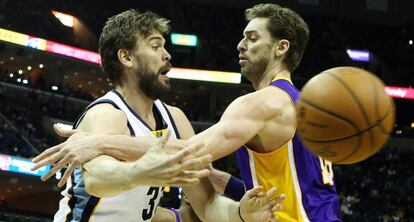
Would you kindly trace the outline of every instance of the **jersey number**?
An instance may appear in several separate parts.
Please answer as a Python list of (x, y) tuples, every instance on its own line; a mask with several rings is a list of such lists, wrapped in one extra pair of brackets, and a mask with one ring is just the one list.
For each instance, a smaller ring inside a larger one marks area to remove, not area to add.
[(324, 159), (321, 157), (319, 157), (320, 163), (321, 168), (322, 172), (321, 171), (322, 175), (323, 182), (324, 184), (328, 184), (332, 186), (334, 185), (333, 177), (334, 178), (332, 166), (332, 162)]
[(144, 221), (147, 220), (151, 219), (152, 216), (156, 206), (155, 207), (155, 202), (159, 194), (159, 187), (150, 187), (147, 193), (147, 196), (150, 196), (149, 207), (149, 208), (144, 209), (142, 212), (142, 217)]

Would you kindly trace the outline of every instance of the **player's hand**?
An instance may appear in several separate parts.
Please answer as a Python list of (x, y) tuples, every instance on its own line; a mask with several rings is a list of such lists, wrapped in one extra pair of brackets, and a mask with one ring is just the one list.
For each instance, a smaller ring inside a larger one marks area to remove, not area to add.
[(32, 160), (35, 164), (31, 170), (35, 170), (47, 165), (51, 165), (53, 166), (51, 170), (41, 178), (43, 181), (47, 180), (51, 177), (58, 171), (63, 168), (68, 164), (69, 165), (58, 185), (60, 187), (64, 185), (76, 167), (102, 154), (99, 148), (101, 139), (99, 134), (91, 134), (66, 128), (60, 124), (54, 124), (54, 129), (57, 134), (62, 137), (69, 137), (66, 141), (50, 148), (40, 154)]
[(285, 194), (277, 195), (276, 192), (276, 188), (270, 188), (265, 194), (263, 191), (263, 187), (256, 187), (246, 192), (246, 193), (240, 201), (240, 215), (245, 222), (270, 222), (279, 221), (275, 213), (276, 212), (282, 209), (282, 202), (285, 198)]
[(192, 186), (198, 184), (201, 178), (209, 176), (209, 170), (205, 168), (212, 162), (212, 155), (208, 154), (190, 159), (185, 158), (203, 148), (203, 144), (194, 144), (187, 147), (180, 151), (173, 154), (167, 154), (164, 150), (166, 142), (167, 143), (170, 132), (169, 130), (166, 135), (159, 139), (157, 143), (150, 148), (140, 159), (136, 161), (133, 169), (136, 171), (135, 178), (138, 184), (145, 185), (156, 185), (179, 186)]

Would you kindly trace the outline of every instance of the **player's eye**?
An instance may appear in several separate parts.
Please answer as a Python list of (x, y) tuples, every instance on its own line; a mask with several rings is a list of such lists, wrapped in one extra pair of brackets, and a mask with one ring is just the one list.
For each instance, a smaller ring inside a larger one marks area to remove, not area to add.
[(255, 41), (259, 38), (258, 37), (254, 35), (250, 36), (249, 36), (248, 40), (249, 38), (249, 40), (254, 42)]

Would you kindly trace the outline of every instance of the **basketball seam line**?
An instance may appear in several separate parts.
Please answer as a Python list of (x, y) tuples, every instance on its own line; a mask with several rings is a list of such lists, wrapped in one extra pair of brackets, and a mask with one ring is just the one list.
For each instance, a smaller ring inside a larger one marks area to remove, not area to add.
[[(371, 129), (376, 127), (379, 126), (383, 119), (384, 120), (390, 113), (391, 112), (387, 112), (384, 116), (385, 117), (380, 118), (381, 121), (379, 121), (375, 124), (361, 131), (357, 134), (340, 139), (341, 140), (348, 139), (364, 133), (368, 131), (369, 133)], [(356, 148), (354, 148), (352, 152), (345, 157), (339, 160), (335, 161), (336, 164), (340, 164), (347, 159), (353, 155), (354, 155), (357, 150), (359, 150), (359, 149), (361, 145), (361, 137), (358, 137), (358, 142)], [(337, 138), (336, 140), (326, 141), (317, 141), (307, 140), (307, 141), (316, 143), (329, 142), (334, 142), (339, 141)], [(383, 131), (382, 133), (384, 133)]]
[(369, 127), (370, 124), (370, 121), (369, 121), (367, 113), (366, 113), (364, 108), (360, 102), (358, 98), (351, 89), (348, 84), (338, 77), (335, 73), (327, 72), (326, 73), (331, 76), (340, 83), (351, 96), (356, 104), (360, 109), (362, 112), (363, 117), (364, 115), (364, 119)]
[[(310, 102), (305, 99), (301, 98), (302, 102), (303, 102), (311, 106), (324, 112), (340, 119), (343, 120), (351, 125), (357, 133), (360, 131), (352, 121), (348, 119), (338, 115), (323, 108)], [(358, 141), (356, 145), (356, 147), (354, 147), (349, 155), (344, 158), (337, 161), (335, 162), (339, 162), (344, 160), (348, 158), (355, 153), (358, 148), (359, 150), (359, 148), (361, 144), (361, 139), (362, 138), (358, 137)], [(358, 134), (354, 134), (357, 135), (359, 135)], [(302, 140), (304, 139), (303, 137)], [(312, 142), (311, 140), (310, 142)]]
[[(345, 89), (350, 94), (354, 101), (361, 111), (364, 119), (368, 127), (371, 125), (370, 120), (369, 122), (368, 114), (367, 114), (365, 109), (362, 105), (358, 98), (347, 83), (340, 78), (339, 77), (337, 74), (330, 72), (326, 72), (328, 75), (332, 77), (340, 83)], [(374, 144), (372, 132), (369, 131), (369, 140), (370, 144)], [(353, 155), (359, 148), (359, 147), (350, 154)]]
[[(361, 131), (357, 128), (353, 122), (348, 119), (331, 112), (319, 106), (314, 104), (303, 98), (301, 98), (301, 101), (306, 104), (320, 110), (324, 112), (347, 122), (356, 130), (355, 134), (344, 138), (327, 141), (315, 140), (309, 140), (303, 137), (302, 136), (302, 140), (318, 143), (327, 142), (333, 142), (345, 139), (348, 139), (370, 130), (371, 129), (379, 125), (390, 113), (390, 111), (389, 111), (384, 115), (385, 116), (379, 119), (382, 121), (379, 121), (375, 124)], [(337, 163), (337, 164), (347, 159), (355, 153), (359, 148), (361, 144), (361, 139), (362, 138), (358, 137), (358, 141), (357, 146), (353, 149), (351, 153), (344, 158), (341, 159), (337, 161), (334, 162)], [(381, 132), (388, 135), (390, 135), (389, 134), (385, 132)]]
[[(331, 140), (316, 140), (308, 139), (304, 137), (302, 137), (302, 139), (310, 142), (320, 143), (329, 142), (336, 142), (341, 140), (345, 140), (362, 134), (380, 125), (380, 123), (390, 114), (389, 110), (383, 117), (378, 120), (381, 120), (376, 123), (377, 124), (372, 125), (365, 129), (349, 136), (344, 137)], [(381, 132), (388, 135), (391, 135), (385, 132)], [(308, 105), (310, 105), (309, 103)]]

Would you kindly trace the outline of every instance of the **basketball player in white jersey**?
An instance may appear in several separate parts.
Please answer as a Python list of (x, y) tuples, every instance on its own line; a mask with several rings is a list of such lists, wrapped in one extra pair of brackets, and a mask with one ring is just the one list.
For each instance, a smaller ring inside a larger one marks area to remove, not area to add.
[[(189, 154), (197, 152), (203, 146), (195, 144), (175, 154), (166, 154), (162, 149), (166, 142), (164, 138), (145, 153), (138, 161), (137, 154), (130, 156), (129, 160), (135, 160), (131, 162), (120, 161), (110, 156), (101, 155), (83, 164), (81, 168), (76, 168), (63, 192), (64, 197), (60, 202), (59, 210), (55, 215), (54, 221), (91, 221), (104, 222), (108, 221), (143, 222), (151, 221), (157, 208), (162, 192), (162, 185), (183, 185), (192, 196), (192, 204), (198, 215), (204, 221), (242, 221), (251, 222), (272, 221), (276, 219), (272, 213), (280, 208), (274, 195), (275, 188), (262, 195), (262, 188), (256, 188), (246, 194), (239, 204), (216, 194), (209, 181), (200, 179), (208, 175), (208, 170), (200, 168), (210, 163), (211, 155), (188, 158)], [(169, 90), (168, 78), (164, 75), (171, 69), (170, 56), (164, 47), (165, 40), (162, 36), (168, 32), (168, 21), (151, 12), (141, 13), (135, 10), (128, 10), (109, 19), (105, 25), (99, 40), (99, 46), (103, 69), (115, 85), (115, 89), (91, 103), (75, 122), (73, 128), (83, 132), (103, 134), (126, 135), (143, 138), (159, 137), (171, 131), (171, 137), (187, 139), (194, 135), (191, 125), (182, 111), (177, 108), (166, 105), (157, 98)], [(140, 140), (140, 146), (144, 142), (150, 140)], [(188, 184), (195, 187), (188, 188)]]

